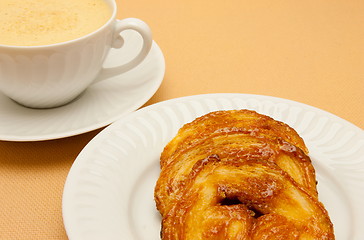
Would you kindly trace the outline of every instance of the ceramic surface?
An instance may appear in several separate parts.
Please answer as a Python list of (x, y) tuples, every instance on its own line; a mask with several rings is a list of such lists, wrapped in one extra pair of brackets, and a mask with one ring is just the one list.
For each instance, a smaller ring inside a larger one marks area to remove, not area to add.
[(296, 129), (306, 142), (317, 174), (319, 197), (326, 207), (333, 222), (336, 238), (341, 240), (364, 239), (364, 230), (362, 226), (364, 219), (364, 208), (362, 202), (364, 195), (364, 133), (361, 129), (334, 115), (313, 107), (284, 99), (264, 96), (237, 94), (208, 94), (170, 100), (152, 105), (132, 113), (107, 127), (87, 145), (74, 162), (66, 181), (63, 197), (63, 217), (68, 236), (70, 240), (115, 239), (146, 240), (159, 239), (161, 218), (155, 207), (153, 192), (159, 173), (159, 157), (164, 147), (174, 136), (182, 125), (206, 113), (217, 110), (238, 109), (251, 109), (284, 122)]
[[(79, 134), (93, 130), (107, 125), (128, 113), (135, 110), (141, 106), (152, 97), (159, 87), (163, 79), (165, 71), (165, 65), (163, 53), (157, 44), (154, 41), (152, 47), (148, 55), (140, 65), (129, 71), (119, 75), (112, 77), (108, 80), (102, 81), (91, 86), (76, 99), (67, 105), (61, 107), (49, 109), (33, 109), (24, 107), (14, 102), (4, 95), (0, 93), (0, 139), (11, 141), (35, 141), (61, 138)], [(127, 62), (132, 57), (136, 55), (138, 50), (135, 46), (139, 45), (141, 40), (137, 33), (130, 31), (127, 31), (122, 34), (126, 41), (131, 42), (131, 46), (119, 49), (112, 49), (106, 59), (104, 66), (108, 68)], [(125, 58), (119, 59), (121, 53)]]

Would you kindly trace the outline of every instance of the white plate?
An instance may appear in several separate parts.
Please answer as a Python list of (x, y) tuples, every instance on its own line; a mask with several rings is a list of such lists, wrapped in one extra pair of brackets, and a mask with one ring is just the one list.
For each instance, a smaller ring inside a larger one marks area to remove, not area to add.
[[(165, 71), (165, 66), (164, 57), (161, 50), (154, 41), (151, 50), (143, 62), (135, 68), (125, 73), (95, 84), (90, 87), (79, 97), (69, 104), (58, 108), (48, 109), (31, 109), (19, 105), (0, 93), (0, 139), (12, 141), (33, 141), (46, 140), (66, 137), (79, 134), (103, 127), (113, 122), (124, 115), (137, 109), (150, 99), (159, 87), (163, 79)], [(122, 34), (124, 35), (126, 46), (120, 49), (111, 49), (104, 66), (107, 67), (115, 66), (127, 61), (135, 55), (141, 45), (141, 38), (137, 33), (130, 31), (126, 31)], [(124, 56), (122, 59), (118, 56)]]
[(340, 118), (322, 110), (296, 102), (273, 97), (239, 94), (208, 94), (174, 99), (149, 106), (132, 113), (107, 127), (90, 142), (79, 155), (73, 165), (66, 180), (63, 197), (63, 215), (66, 232), (71, 240), (92, 239), (148, 240), (159, 239), (160, 225), (160, 216), (156, 210), (153, 195), (154, 187), (159, 174), (159, 157), (164, 147), (183, 124), (191, 121), (197, 117), (212, 111), (230, 109), (252, 109), (289, 124), (304, 138), (317, 172), (319, 197), (326, 207), (334, 224), (337, 240), (356, 240), (364, 239), (364, 206), (361, 202), (364, 198), (364, 134), (363, 130)]

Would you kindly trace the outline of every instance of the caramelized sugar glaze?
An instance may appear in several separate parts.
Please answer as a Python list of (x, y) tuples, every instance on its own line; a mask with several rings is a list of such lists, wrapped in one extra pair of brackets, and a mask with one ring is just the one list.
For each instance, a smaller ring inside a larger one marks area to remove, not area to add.
[(204, 239), (334, 239), (333, 226), (324, 207), (318, 200), (315, 171), (308, 156), (308, 151), (301, 137), (289, 126), (264, 115), (247, 110), (214, 111), (183, 126), (178, 133), (167, 145), (161, 155), (161, 172), (155, 188), (155, 199), (157, 207), (163, 218), (162, 223), (161, 238), (167, 240), (187, 239), (191, 240)]

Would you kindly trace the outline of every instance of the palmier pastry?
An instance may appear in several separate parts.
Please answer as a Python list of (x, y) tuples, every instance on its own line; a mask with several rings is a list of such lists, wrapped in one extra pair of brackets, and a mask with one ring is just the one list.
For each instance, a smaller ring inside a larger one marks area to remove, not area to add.
[(297, 133), (297, 132), (286, 124), (275, 120), (265, 115), (259, 114), (257, 112), (248, 110), (231, 110), (229, 111), (218, 111), (209, 113), (194, 120), (193, 122), (185, 124), (179, 131), (177, 135), (169, 143), (165, 148), (161, 155), (161, 166), (163, 167), (164, 163), (168, 161), (169, 157), (176, 152), (181, 151), (189, 145), (197, 144), (207, 136), (221, 132), (226, 133), (240, 131), (252, 135), (270, 138), (279, 138), (303, 150), (308, 155), (308, 151), (303, 140)]
[(155, 189), (155, 197), (157, 208), (163, 217), (161, 235), (162, 239), (271, 239), (334, 239), (333, 227), (326, 210), (318, 200), (316, 187), (315, 172), (307, 153), (307, 149), (303, 141), (295, 131), (287, 125), (255, 112), (246, 110), (214, 112), (201, 117), (181, 128), (176, 136), (165, 148), (161, 156), (161, 173)]

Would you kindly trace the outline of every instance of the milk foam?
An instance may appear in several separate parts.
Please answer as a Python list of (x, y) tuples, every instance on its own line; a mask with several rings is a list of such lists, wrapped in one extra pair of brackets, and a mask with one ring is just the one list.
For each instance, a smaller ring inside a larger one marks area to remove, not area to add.
[(45, 45), (63, 42), (81, 37), (96, 30), (106, 23), (110, 18), (112, 13), (110, 7), (102, 0), (0, 0), (0, 44), (18, 46), (30, 46)]

